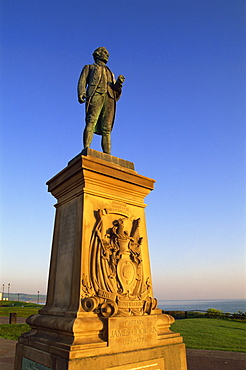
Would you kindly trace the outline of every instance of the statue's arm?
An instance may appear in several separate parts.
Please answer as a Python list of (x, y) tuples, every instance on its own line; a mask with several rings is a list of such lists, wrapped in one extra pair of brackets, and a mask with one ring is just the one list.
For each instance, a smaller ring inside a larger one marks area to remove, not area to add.
[(86, 87), (88, 79), (89, 74), (89, 70), (90, 66), (89, 65), (85, 65), (80, 75), (80, 78), (79, 78), (77, 90), (78, 90), (78, 100), (80, 104), (84, 103), (86, 100)]
[(120, 91), (120, 93), (123, 85), (123, 81), (124, 83), (125, 77), (123, 75), (119, 75), (114, 85), (115, 92), (116, 91)]
[(123, 83), (125, 79), (126, 78), (122, 75), (119, 75), (115, 83), (114, 84), (114, 90), (116, 93), (116, 100), (119, 100), (120, 96), (122, 92), (122, 89)]

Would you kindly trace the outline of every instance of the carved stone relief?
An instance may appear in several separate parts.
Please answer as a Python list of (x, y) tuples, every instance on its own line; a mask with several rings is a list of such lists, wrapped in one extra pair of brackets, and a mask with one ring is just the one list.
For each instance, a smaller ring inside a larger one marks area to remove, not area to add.
[[(156, 299), (150, 296), (151, 285), (149, 276), (145, 276), (143, 269), (141, 246), (143, 239), (139, 234), (139, 229), (140, 219), (130, 219), (129, 216), (114, 213), (105, 209), (95, 212), (97, 220), (91, 238), (90, 245), (89, 268), (89, 274), (83, 276), (82, 285), (82, 306), (85, 311), (93, 311), (100, 316), (105, 317), (109, 317), (117, 315), (122, 316), (126, 316), (150, 314), (152, 309), (156, 307), (157, 303)], [(130, 230), (125, 229), (124, 221), (127, 221)]]

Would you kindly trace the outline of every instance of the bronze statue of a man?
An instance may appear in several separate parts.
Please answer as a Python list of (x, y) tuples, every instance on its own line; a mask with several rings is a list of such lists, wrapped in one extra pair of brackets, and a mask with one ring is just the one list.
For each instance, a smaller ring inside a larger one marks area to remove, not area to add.
[(113, 74), (106, 65), (109, 57), (109, 53), (105, 47), (99, 47), (94, 51), (93, 56), (95, 63), (91, 65), (85, 65), (81, 73), (78, 83), (78, 100), (80, 104), (86, 102), (86, 126), (84, 130), (83, 139), (84, 148), (90, 147), (94, 133), (102, 136), (101, 145), (104, 153), (111, 154), (111, 141), (110, 134), (112, 130), (114, 122), (116, 106), (116, 101), (119, 100), (122, 90), (122, 85), (125, 79), (123, 75), (120, 75), (116, 82)]

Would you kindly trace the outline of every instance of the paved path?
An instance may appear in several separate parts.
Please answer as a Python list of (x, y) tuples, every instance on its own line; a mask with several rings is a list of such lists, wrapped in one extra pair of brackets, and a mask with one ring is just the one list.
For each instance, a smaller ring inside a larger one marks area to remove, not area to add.
[[(9, 322), (9, 317), (7, 317), (1, 316), (0, 319), (0, 324), (8, 324)], [(26, 322), (26, 318), (18, 317), (17, 318), (17, 324), (25, 324)]]
[(246, 353), (233, 352), (221, 351), (201, 350), (187, 349), (187, 356), (188, 370), (246, 370)]
[(17, 341), (9, 340), (4, 339), (0, 338), (0, 369), (3, 370), (13, 370), (14, 368), (15, 348)]
[[(246, 370), (246, 353), (216, 351), (198, 350), (194, 350), (188, 349), (187, 354), (188, 370)], [(13, 370), (14, 366), (15, 346), (17, 342), (0, 338), (0, 370)]]

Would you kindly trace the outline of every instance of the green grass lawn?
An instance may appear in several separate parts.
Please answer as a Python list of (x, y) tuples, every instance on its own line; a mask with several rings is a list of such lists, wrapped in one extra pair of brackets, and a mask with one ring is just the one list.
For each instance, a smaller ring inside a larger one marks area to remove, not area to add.
[[(3, 303), (0, 307), (0, 316), (8, 317), (10, 313), (17, 313), (17, 316), (20, 317), (26, 318), (31, 315), (37, 314), (39, 309), (43, 307), (43, 305), (39, 305), (35, 303), (30, 303), (18, 301), (8, 301)], [(0, 338), (15, 340), (18, 340), (18, 338), (22, 333), (30, 331), (31, 327), (27, 324), (0, 324)]]
[[(246, 352), (246, 321), (238, 321), (218, 319), (208, 318), (191, 318), (178, 320), (170, 327), (172, 331), (180, 333), (183, 337), (187, 348), (192, 349), (199, 349), (216, 350), (242, 352)], [(0, 316), (9, 316), (9, 312), (16, 312), (19, 317), (27, 317), (38, 312), (42, 305), (38, 306), (37, 304), (24, 304), (27, 306), (22, 308), (23, 302), (13, 302), (19, 304), (18, 306), (8, 307), (0, 307)], [(0, 327), (0, 337), (7, 339), (17, 340), (21, 333), (30, 331), (30, 326), (26, 324), (2, 324)]]
[(23, 317), (25, 318), (31, 315), (38, 313), (38, 310), (43, 307), (43, 305), (39, 305), (35, 303), (30, 303), (14, 301), (7, 301), (9, 302), (4, 302), (4, 303), (0, 308), (0, 316), (9, 316), (9, 313), (17, 313), (18, 318), (19, 317)]
[(228, 320), (203, 318), (196, 318), (192, 319), (188, 319), (178, 320), (171, 326), (171, 330), (175, 332), (179, 332), (183, 337), (187, 348), (192, 349), (220, 350), (225, 351), (246, 352), (246, 322)]
[(15, 340), (18, 340), (18, 337), (23, 333), (30, 331), (31, 327), (27, 324), (1, 324), (0, 327), (0, 338)]

